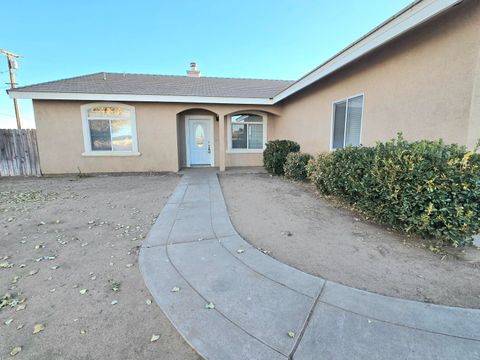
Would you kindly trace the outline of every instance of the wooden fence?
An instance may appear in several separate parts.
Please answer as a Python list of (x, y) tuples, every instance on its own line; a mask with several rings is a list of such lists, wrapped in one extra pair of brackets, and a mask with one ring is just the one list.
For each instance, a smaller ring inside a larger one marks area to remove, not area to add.
[(0, 129), (0, 176), (41, 176), (38, 149), (37, 144), (36, 129)]

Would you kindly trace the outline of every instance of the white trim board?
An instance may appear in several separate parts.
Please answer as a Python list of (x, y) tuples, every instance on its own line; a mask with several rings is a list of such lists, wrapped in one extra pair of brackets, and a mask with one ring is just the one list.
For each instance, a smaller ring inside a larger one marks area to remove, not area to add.
[(100, 94), (78, 93), (37, 92), (16, 91), (12, 90), (9, 93), (10, 98), (25, 99), (48, 100), (77, 100), (100, 101), (121, 101), (144, 102), (159, 102), (182, 103), (201, 103), (224, 104), (236, 104), (259, 105), (273, 105), (272, 99), (264, 98), (249, 98), (227, 97), (214, 97), (192, 96), (149, 95), (117, 94)]

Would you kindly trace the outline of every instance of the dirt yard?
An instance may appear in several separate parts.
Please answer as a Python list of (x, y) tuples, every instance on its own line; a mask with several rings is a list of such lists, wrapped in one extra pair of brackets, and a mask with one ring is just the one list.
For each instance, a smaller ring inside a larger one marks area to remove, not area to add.
[(265, 174), (227, 173), (220, 178), (229, 213), (236, 228), (244, 238), (255, 246), (270, 251), (270, 255), (283, 262), (307, 272), (336, 282), (386, 295), (440, 304), (474, 308), (480, 308), (480, 264), (461, 261), (451, 255), (440, 254), (429, 251), (427, 243), (394, 233), (385, 228), (370, 223), (349, 210), (339, 207), (315, 194), (313, 187), (307, 184), (299, 184)]
[(137, 175), (81, 178), (0, 179), (0, 298), (0, 359), (10, 358), (12, 350), (19, 351), (14, 359), (169, 359), (199, 359), (172, 326), (156, 304), (145, 286), (138, 268), (138, 250), (145, 235), (179, 180), (177, 175), (141, 176)]

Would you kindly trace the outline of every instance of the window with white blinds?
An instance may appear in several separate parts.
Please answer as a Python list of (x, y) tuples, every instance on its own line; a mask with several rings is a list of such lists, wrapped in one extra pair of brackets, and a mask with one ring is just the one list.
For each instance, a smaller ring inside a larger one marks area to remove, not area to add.
[(332, 149), (338, 149), (349, 145), (356, 146), (360, 146), (363, 108), (363, 95), (354, 97), (334, 103), (333, 110), (334, 111), (333, 120)]

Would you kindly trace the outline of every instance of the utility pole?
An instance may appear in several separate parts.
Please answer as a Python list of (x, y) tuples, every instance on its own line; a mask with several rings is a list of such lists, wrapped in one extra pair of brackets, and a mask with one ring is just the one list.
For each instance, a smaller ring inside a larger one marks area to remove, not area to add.
[[(15, 59), (18, 58), (23, 57), (21, 56), (5, 50), (4, 49), (0, 49), (0, 53), (3, 53), (7, 58), (9, 72), (10, 78), (10, 85), (12, 89), (16, 87), (14, 72), (18, 67), (17, 63)], [(21, 129), (21, 124), (19, 111), (17, 99), (13, 98), (15, 113), (16, 117), (17, 127), (19, 129)]]

